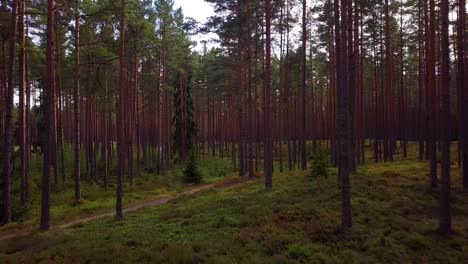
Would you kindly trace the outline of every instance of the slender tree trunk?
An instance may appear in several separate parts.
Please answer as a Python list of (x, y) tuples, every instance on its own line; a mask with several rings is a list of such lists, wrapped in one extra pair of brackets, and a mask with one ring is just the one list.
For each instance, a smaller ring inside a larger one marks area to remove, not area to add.
[(75, 84), (73, 92), (74, 110), (74, 171), (74, 192), (75, 202), (78, 203), (81, 201), (80, 178), (80, 125), (80, 64), (80, 0), (76, 0), (75, 19)]
[(106, 192), (108, 188), (109, 161), (109, 138), (110, 122), (106, 121), (111, 118), (110, 117), (109, 93), (108, 88), (108, 83), (107, 66), (105, 69), (105, 101), (104, 122), (104, 143), (103, 141), (104, 147), (104, 151), (103, 155), (104, 163), (104, 185)]
[[(57, 129), (56, 130), (57, 148), (59, 148), (60, 154), (60, 161), (61, 165), (60, 168), (60, 172), (62, 179), (64, 185), (66, 180), (65, 169), (64, 151), (63, 116), (63, 109), (64, 111), (63, 102), (63, 97), (61, 77), (60, 64), (60, 52), (58, 42), (56, 44), (56, 56), (55, 58), (57, 67), (56, 68), (56, 89), (57, 93), (56, 95), (57, 99), (56, 116), (56, 124)], [(56, 165), (58, 162), (56, 160)], [(58, 164), (57, 167), (58, 170)]]
[(3, 183), (3, 193), (2, 197), (3, 203), (3, 215), (2, 224), (7, 224), (11, 222), (11, 176), (13, 169), (12, 159), (14, 150), (13, 145), (13, 140), (14, 126), (13, 121), (14, 85), (16, 54), (16, 48), (17, 30), (18, 26), (17, 22), (18, 4), (18, 0), (13, 0), (11, 17), (9, 53), (8, 84), (6, 94), (5, 125), (3, 149), (2, 171)]
[[(335, 95), (336, 87), (336, 48), (334, 44), (335, 30), (334, 25), (336, 17), (329, 18), (328, 28), (329, 26), (329, 42), (328, 47), (330, 56), (329, 57), (329, 71), (328, 75), (329, 83), (328, 106), (328, 135), (330, 140), (331, 156), (331, 160), (332, 164), (337, 164), (336, 151), (336, 135), (335, 131), (336, 121), (336, 103), (336, 93)], [(332, 4), (331, 0), (328, 0), (329, 8), (329, 12), (330, 16), (333, 14), (331, 9), (335, 8)]]
[(385, 131), (384, 150), (384, 161), (393, 161), (393, 153), (394, 137), (393, 132), (394, 128), (393, 91), (393, 73), (392, 54), (391, 41), (390, 24), (389, 1), (385, 0), (384, 10), (385, 14), (385, 64), (386, 71), (385, 84), (386, 109), (385, 128), (384, 126)]
[(272, 118), (271, 95), (271, 31), (271, 5), (270, 0), (266, 0), (265, 3), (266, 25), (266, 46), (265, 53), (266, 51), (265, 70), (265, 90), (264, 94), (265, 98), (264, 103), (265, 103), (264, 118), (265, 148), (264, 146), (264, 160), (265, 182), (265, 186), (267, 190), (272, 188), (273, 159), (272, 156)]
[(352, 224), (351, 219), (351, 208), (350, 193), (349, 170), (350, 160), (349, 143), (350, 138), (349, 115), (349, 88), (347, 85), (347, 68), (346, 70), (347, 60), (346, 47), (347, 31), (345, 26), (347, 14), (347, 2), (352, 0), (341, 0), (341, 21), (339, 20), (338, 1), (335, 2), (335, 19), (337, 35), (336, 39), (337, 55), (339, 58), (337, 61), (337, 94), (338, 104), (337, 133), (339, 148), (338, 171), (341, 184), (342, 197), (342, 226), (346, 228), (351, 228)]
[(280, 94), (280, 98), (278, 101), (278, 108), (279, 114), (278, 123), (279, 159), (279, 170), (281, 174), (284, 170), (283, 163), (283, 145), (285, 134), (283, 127), (285, 122), (284, 113), (285, 109), (284, 109), (282, 97), (284, 97), (284, 82), (283, 47), (283, 27), (284, 21), (283, 16), (284, 5), (282, 2), (280, 9), (280, 38), (280, 45), (279, 68), (279, 72)]
[(407, 154), (406, 131), (406, 104), (405, 87), (404, 72), (405, 68), (404, 63), (404, 52), (403, 21), (403, 4), (400, 0), (400, 72), (399, 76), (400, 80), (399, 84), (400, 88), (399, 95), (399, 106), (400, 132), (400, 136), (399, 134), (401, 146), (403, 150), (403, 157), (407, 159)]
[(424, 128), (425, 120), (423, 112), (423, 108), (425, 104), (424, 99), (424, 87), (425, 81), (424, 60), (423, 56), (424, 56), (423, 36), (424, 28), (421, 14), (422, 12), (422, 1), (418, 1), (418, 122), (419, 152), (419, 160), (422, 161), (424, 160), (424, 151), (425, 147), (424, 143), (425, 135), (425, 130)]
[(52, 164), (51, 165), (53, 148), (55, 148), (55, 143), (52, 135), (54, 132), (53, 116), (54, 111), (55, 77), (55, 71), (54, 67), (55, 57), (54, 51), (55, 41), (55, 0), (48, 0), (47, 5), (47, 48), (46, 52), (47, 58), (47, 86), (44, 90), (45, 96), (45, 111), (44, 118), (45, 116), (46, 139), (44, 144), (43, 165), (42, 190), (41, 213), (41, 220), (40, 227), (42, 230), (46, 230), (50, 229), (50, 176)]
[(51, 117), (52, 117), (52, 125), (53, 127), (51, 135), (52, 136), (51, 157), (51, 162), (53, 170), (54, 180), (54, 186), (58, 188), (58, 159), (57, 155), (58, 145), (58, 117), (59, 111), (58, 107), (56, 103), (59, 97), (58, 93), (59, 89), (58, 84), (59, 86), (58, 77), (58, 70), (57, 66), (59, 65), (59, 59), (58, 61), (59, 54), (57, 38), (57, 27), (58, 23), (56, 18), (54, 22), (53, 49), (53, 55), (54, 63), (53, 61), (54, 76), (53, 83), (54, 89), (54, 93), (52, 94), (51, 105), (53, 105)]
[(458, 45), (457, 44), (458, 53), (458, 85), (460, 93), (461, 103), (460, 102), (461, 112), (461, 135), (459, 135), (459, 143), (462, 147), (462, 170), (463, 186), (465, 191), (468, 192), (468, 101), (467, 60), (466, 51), (468, 43), (467, 44), (466, 23), (466, 0), (458, 0), (458, 14), (457, 32), (458, 37), (457, 39)]
[[(26, 202), (30, 200), (29, 181), (29, 175), (31, 155), (31, 145), (32, 139), (30, 123), (30, 113), (31, 105), (30, 107), (31, 97), (31, 86), (29, 78), (30, 74), (29, 75), (30, 69), (29, 71), (30, 65), (30, 60), (29, 49), (26, 49), (25, 56), (26, 57), (25, 61), (25, 72), (26, 98), (25, 121), (26, 130), (25, 128), (26, 138), (25, 136), (26, 142), (26, 146), (25, 146), (27, 162), (26, 163), (26, 171), (24, 185), (24, 194), (26, 198)], [(27, 21), (26, 30), (26, 36), (28, 35), (29, 29), (29, 24)], [(26, 11), (26, 4), (24, 9)]]
[(302, 44), (301, 63), (302, 67), (301, 80), (301, 118), (300, 125), (301, 123), (300, 134), (301, 138), (300, 139), (301, 165), (301, 169), (306, 171), (307, 167), (306, 140), (306, 71), (306, 57), (307, 43), (306, 20), (307, 15), (306, 12), (306, 0), (302, 0)]
[(429, 46), (427, 57), (427, 61), (428, 95), (427, 102), (428, 100), (429, 132), (429, 137), (428, 142), (430, 166), (430, 184), (432, 188), (437, 187), (437, 180), (436, 139), (436, 108), (435, 65), (435, 19), (435, 0), (429, 0), (429, 26), (428, 30)]
[(289, 69), (289, 57), (290, 35), (290, 26), (289, 28), (290, 11), (289, 0), (286, 0), (286, 48), (285, 67), (284, 72), (285, 70), (285, 85), (284, 102), (284, 106), (286, 110), (284, 115), (286, 116), (284, 118), (285, 122), (284, 126), (285, 132), (285, 137), (287, 140), (288, 162), (288, 169), (291, 170), (293, 169), (293, 159), (292, 154), (293, 156), (292, 145), (292, 139), (291, 135), (292, 133), (290, 128), (292, 123), (290, 117), (289, 104), (290, 106), (289, 99), (289, 90), (290, 86)]
[(242, 108), (243, 104), (243, 91), (244, 87), (243, 83), (243, 70), (242, 66), (243, 62), (243, 51), (242, 53), (243, 47), (242, 38), (243, 34), (242, 25), (242, 0), (237, 1), (238, 37), (238, 76), (239, 80), (238, 103), (238, 110), (239, 132), (239, 139), (238, 143), (239, 151), (239, 176), (244, 176), (245, 172), (245, 167), (244, 144), (244, 136), (243, 112)]
[[(2, 62), (5, 62), (0, 65), (1, 67), (1, 73), (2, 79), (0, 83), (0, 131), (1, 135), (3, 135), (5, 126), (4, 124), (5, 118), (6, 96), (6, 91), (8, 86), (7, 69), (7, 57), (6, 52), (7, 54), (6, 47), (6, 37), (2, 37)], [(0, 152), (3, 153), (3, 147), (4, 141), (0, 139)], [(3, 159), (3, 154), (0, 158)]]
[(24, 30), (25, 12), (25, 0), (22, 0), (20, 4), (19, 11), (20, 15), (19, 26), (19, 43), (20, 47), (19, 58), (19, 131), (19, 140), (21, 161), (20, 175), (21, 173), (21, 202), (24, 206), (26, 204), (28, 199), (27, 180), (27, 151), (26, 136), (27, 138), (26, 129), (26, 120), (25, 97), (26, 66), (25, 53), (25, 34)]
[(247, 42), (247, 63), (246, 61), (247, 69), (247, 74), (246, 89), (248, 93), (248, 131), (249, 135), (248, 144), (248, 177), (253, 179), (254, 175), (254, 167), (253, 154), (254, 156), (253, 149), (254, 135), (252, 122), (253, 122), (252, 118), (253, 110), (252, 103), (253, 105), (252, 99), (253, 101), (252, 94), (252, 52), (251, 29), (251, 23), (250, 19), (251, 13), (250, 4), (250, 0), (246, 0), (247, 16), (247, 30), (246, 34)]
[(354, 104), (355, 106), (356, 91), (356, 81), (355, 70), (356, 68), (354, 47), (353, 38), (353, 9), (352, 0), (348, 0), (347, 5), (347, 21), (346, 25), (347, 35), (347, 46), (348, 52), (347, 56), (348, 62), (347, 66), (348, 68), (347, 78), (348, 78), (347, 82), (349, 93), (349, 117), (348, 122), (350, 137), (348, 144), (349, 158), (349, 168), (350, 172), (354, 172), (356, 169), (355, 130), (354, 132), (355, 109)]
[(120, 34), (119, 67), (119, 90), (117, 104), (117, 120), (118, 140), (117, 138), (118, 146), (118, 173), (117, 177), (116, 200), (116, 219), (123, 219), (122, 196), (123, 198), (123, 185), (124, 163), (125, 163), (124, 156), (124, 137), (124, 131), (123, 114), (125, 110), (123, 104), (125, 100), (124, 100), (123, 96), (126, 89), (125, 82), (125, 8), (126, 0), (121, 0), (120, 28)]
[(451, 135), (451, 122), (450, 99), (450, 61), (449, 38), (449, 0), (441, 0), (441, 38), (442, 42), (441, 51), (442, 59), (441, 72), (442, 76), (441, 97), (441, 116), (440, 120), (441, 132), (441, 146), (442, 150), (441, 167), (441, 182), (440, 205), (440, 217), (439, 230), (441, 234), (447, 235), (451, 233), (451, 220), (450, 185), (450, 157)]

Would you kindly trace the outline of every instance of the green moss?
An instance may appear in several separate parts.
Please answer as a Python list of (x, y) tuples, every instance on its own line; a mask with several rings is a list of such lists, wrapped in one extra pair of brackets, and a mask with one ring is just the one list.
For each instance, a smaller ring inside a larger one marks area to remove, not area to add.
[(205, 178), (213, 180), (213, 178), (223, 178), (233, 174), (233, 170), (231, 161), (227, 159), (219, 158), (209, 158), (211, 159), (200, 160), (200, 167), (202, 172), (205, 177)]
[(322, 253), (323, 250), (321, 246), (316, 244), (303, 244), (293, 243), (295, 244), (288, 245), (288, 256), (293, 259), (296, 259), (304, 261), (306, 263), (325, 263), (328, 258), (327, 257), (327, 256)]

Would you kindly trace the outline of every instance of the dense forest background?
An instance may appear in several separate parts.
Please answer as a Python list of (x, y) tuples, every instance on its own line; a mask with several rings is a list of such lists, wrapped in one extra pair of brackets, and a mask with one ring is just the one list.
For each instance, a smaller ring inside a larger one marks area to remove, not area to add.
[[(468, 191), (468, 110), (466, 0), (271, 0), (207, 0), (216, 12), (204, 25), (184, 16), (181, 8), (175, 9), (173, 0), (47, 0), (1, 0), (0, 5), (0, 119), (2, 166), (0, 214), (3, 224), (40, 218), (40, 229), (51, 229), (51, 208), (62, 199), (79, 206), (96, 193), (115, 200), (116, 218), (124, 219), (124, 190), (147, 184), (154, 175), (170, 174), (183, 166), (187, 182), (200, 183), (199, 167), (221, 160), (229, 164), (229, 173), (250, 179), (264, 177), (266, 190), (275, 189), (275, 175), (288, 171), (310, 171), (314, 174), (328, 174), (328, 164), (337, 168), (335, 186), (339, 190), (341, 227), (352, 228), (352, 179), (360, 167), (370, 163), (389, 163), (412, 159), (423, 163), (425, 186), (437, 193), (438, 205), (436, 210), (439, 234), (452, 235), (452, 188)], [(195, 43), (192, 36), (204, 33), (216, 33), (219, 37), (211, 42)]]

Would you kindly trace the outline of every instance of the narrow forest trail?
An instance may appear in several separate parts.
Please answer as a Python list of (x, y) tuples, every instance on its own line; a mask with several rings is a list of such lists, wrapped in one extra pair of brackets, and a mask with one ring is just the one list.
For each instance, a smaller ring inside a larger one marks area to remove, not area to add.
[[(189, 196), (197, 194), (210, 189), (220, 189), (229, 187), (233, 185), (239, 184), (246, 181), (245, 180), (237, 177), (229, 179), (216, 183), (203, 185), (191, 188), (189, 188), (185, 191), (177, 195), (167, 196), (152, 200), (147, 201), (143, 203), (130, 205), (122, 210), (126, 213), (133, 212), (141, 209), (148, 208), (168, 203), (179, 198), (183, 196)], [(50, 230), (46, 232), (42, 232), (41, 234), (48, 234), (52, 232), (59, 232), (74, 226), (84, 224), (92, 221), (114, 216), (116, 211), (109, 211), (109, 212), (98, 214), (91, 216), (76, 219), (72, 221), (60, 224), (56, 226), (52, 226)], [(0, 235), (0, 241), (3, 241), (18, 237), (27, 236), (37, 232), (37, 230), (30, 230), (18, 231), (16, 230)]]
[[(209, 184), (195, 187), (188, 190), (178, 195), (172, 196), (167, 196), (153, 200), (147, 201), (143, 203), (124, 208), (124, 213), (134, 212), (140, 209), (152, 207), (163, 204), (167, 203), (181, 196), (186, 195), (193, 195), (206, 190), (213, 188), (217, 184)], [(70, 222), (66, 223), (56, 226), (53, 230), (61, 230), (69, 228), (78, 225), (87, 223), (91, 221), (100, 219), (114, 216), (116, 211), (111, 211), (113, 212), (109, 212), (88, 217), (84, 218), (77, 219)]]

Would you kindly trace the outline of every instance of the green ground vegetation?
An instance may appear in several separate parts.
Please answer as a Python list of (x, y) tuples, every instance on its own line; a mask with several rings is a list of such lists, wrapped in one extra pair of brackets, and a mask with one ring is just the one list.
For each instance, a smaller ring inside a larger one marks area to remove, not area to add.
[(262, 178), (223, 188), (210, 190), (194, 196), (183, 196), (167, 204), (127, 214), (124, 221), (117, 221), (111, 218), (98, 220), (56, 233), (37, 233), (23, 237), (0, 242), (0, 263), (28, 262), (111, 263), (285, 263), (464, 263), (468, 258), (468, 194), (463, 192), (457, 164), (453, 163), (452, 198), (453, 226), (455, 233), (449, 237), (442, 237), (436, 232), (438, 225), (438, 191), (428, 188), (427, 162), (421, 162), (414, 158), (404, 159), (398, 157), (394, 163), (370, 163), (359, 167), (357, 172), (351, 176), (353, 225), (352, 230), (343, 230), (340, 226), (340, 192), (337, 186), (336, 169), (330, 169), (329, 177), (310, 178), (310, 172), (296, 172), (275, 173), (273, 190), (265, 192)]
[[(67, 146), (65, 153), (65, 172), (66, 178), (64, 184), (59, 168), (58, 184), (54, 184), (54, 180), (52, 175), (51, 214), (52, 225), (58, 225), (79, 218), (86, 217), (114, 210), (115, 206), (115, 159), (109, 173), (109, 185), (106, 192), (103, 184), (104, 170), (104, 164), (98, 160), (97, 169), (97, 181), (88, 176), (84, 164), (84, 156), (82, 157), (81, 182), (82, 201), (78, 204), (74, 204), (73, 159), (73, 154), (71, 146)], [(182, 175), (185, 164), (171, 164), (168, 169), (160, 173), (155, 169), (145, 169), (143, 163), (138, 174), (135, 166), (134, 184), (131, 185), (127, 175), (125, 182), (124, 206), (126, 206), (156, 199), (161, 197), (177, 195), (191, 185), (184, 182)], [(20, 206), (20, 177), (14, 177), (12, 185), (13, 208), (13, 223), (0, 227), (0, 235), (8, 233), (37, 229), (39, 225), (41, 190), (42, 155), (33, 154), (30, 173), (30, 202), (25, 206)], [(233, 175), (233, 169), (228, 160), (217, 158), (209, 158), (198, 161), (203, 184), (219, 182), (229, 175)], [(17, 163), (15, 175), (19, 175), (19, 167)]]

